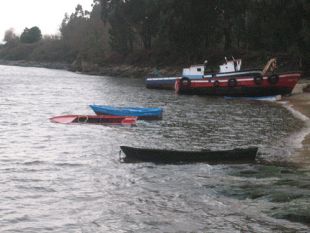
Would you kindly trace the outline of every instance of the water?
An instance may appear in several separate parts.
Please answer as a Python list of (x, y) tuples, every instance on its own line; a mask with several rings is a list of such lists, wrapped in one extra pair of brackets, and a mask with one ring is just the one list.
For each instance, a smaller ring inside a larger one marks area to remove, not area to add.
[[(310, 169), (267, 165), (267, 163), (290, 163), (294, 160), (296, 144), (290, 135), (298, 134), (304, 124), (279, 104), (250, 101), (226, 100), (222, 98), (187, 96), (178, 96), (170, 91), (147, 90), (144, 86), (143, 80), (107, 77), (90, 76), (56, 70), (0, 66), (0, 185), (0, 232), (187, 232), (306, 232), (310, 230), (309, 225), (302, 224), (299, 219), (291, 221), (285, 220), (281, 214), (288, 212), (288, 207), (309, 207)], [(211, 166), (207, 164), (177, 165), (155, 165), (151, 163), (125, 164), (119, 162), (119, 145), (184, 149), (227, 149), (235, 147), (260, 146), (259, 157), (261, 164), (247, 165), (219, 165)], [(105, 104), (121, 106), (164, 107), (164, 117), (162, 121), (152, 122), (139, 122), (137, 127), (130, 127), (91, 125), (63, 125), (50, 123), (48, 117), (67, 114), (92, 114), (88, 104)], [(296, 195), (292, 197), (292, 188)]]

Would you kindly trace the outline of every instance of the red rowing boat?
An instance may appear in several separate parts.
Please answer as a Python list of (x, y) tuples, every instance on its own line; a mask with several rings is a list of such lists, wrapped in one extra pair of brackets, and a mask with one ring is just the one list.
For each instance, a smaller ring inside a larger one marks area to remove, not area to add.
[(64, 115), (62, 116), (57, 116), (50, 118), (50, 121), (54, 123), (70, 124), (71, 123), (83, 123), (102, 124), (108, 124), (135, 125), (136, 123), (137, 117), (117, 116), (97, 115)]

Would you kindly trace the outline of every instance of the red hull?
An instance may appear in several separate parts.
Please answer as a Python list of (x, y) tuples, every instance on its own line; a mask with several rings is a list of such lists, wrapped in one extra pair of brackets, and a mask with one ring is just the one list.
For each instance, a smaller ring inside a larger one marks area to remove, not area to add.
[(135, 125), (136, 123), (137, 118), (135, 117), (114, 116), (109, 116), (85, 115), (66, 115), (62, 116), (58, 116), (50, 118), (50, 121), (54, 123), (70, 124), (71, 123), (83, 123), (102, 124), (112, 124), (131, 125)]
[(260, 96), (281, 95), (290, 94), (293, 89), (301, 76), (301, 72), (290, 72), (292, 73), (275, 74), (268, 76), (259, 76), (255, 75), (243, 76), (229, 76), (210, 78), (189, 80), (185, 80), (178, 79), (175, 84), (175, 89), (177, 93), (182, 94), (212, 95), (227, 96)]

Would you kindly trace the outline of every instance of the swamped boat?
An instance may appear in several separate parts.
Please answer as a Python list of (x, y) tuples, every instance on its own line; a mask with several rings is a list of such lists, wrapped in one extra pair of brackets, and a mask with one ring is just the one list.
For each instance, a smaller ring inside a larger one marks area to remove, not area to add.
[(104, 124), (131, 125), (129, 126), (137, 124), (136, 123), (137, 118), (136, 117), (132, 117), (112, 116), (106, 116), (86, 115), (64, 115), (62, 116), (58, 116), (50, 118), (50, 121), (54, 123), (68, 124), (75, 123), (83, 123), (100, 124)]
[(301, 76), (301, 72), (297, 72), (275, 73), (276, 65), (276, 59), (271, 59), (267, 64), (263, 70), (246, 70), (242, 71), (240, 70), (241, 64), (241, 59), (236, 60), (234, 59), (220, 66), (220, 72), (216, 73), (209, 73), (205, 74), (205, 66), (199, 66), (189, 68), (198, 70), (201, 72), (201, 77), (193, 79), (184, 75), (182, 78), (176, 80), (175, 85), (175, 93), (182, 94), (209, 95), (222, 96), (245, 97), (271, 96), (280, 95), (286, 95), (291, 93)]
[(191, 151), (168, 150), (162, 149), (143, 148), (139, 148), (124, 146), (119, 146), (126, 156), (123, 159), (124, 162), (143, 162), (166, 163), (192, 163), (197, 162), (220, 163), (247, 163), (254, 162), (257, 154), (258, 149), (257, 147), (241, 148), (237, 148), (230, 150), (219, 150), (215, 151), (211, 150)]

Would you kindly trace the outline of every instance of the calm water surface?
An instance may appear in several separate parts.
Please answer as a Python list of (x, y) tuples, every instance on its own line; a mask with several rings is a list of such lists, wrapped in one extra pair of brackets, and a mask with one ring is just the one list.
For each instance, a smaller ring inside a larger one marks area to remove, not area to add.
[[(0, 232), (186, 232), (308, 232), (310, 227), (300, 223), (279, 218), (286, 206), (302, 202), (301, 206), (309, 206), (310, 169), (273, 166), (265, 163), (293, 162), (295, 143), (291, 135), (297, 135), (304, 124), (279, 104), (248, 101), (230, 101), (220, 98), (189, 96), (178, 96), (170, 91), (147, 90), (144, 86), (143, 80), (107, 77), (89, 76), (63, 71), (34, 68), (0, 66)], [(261, 164), (247, 165), (219, 165), (211, 166), (207, 164), (177, 165), (155, 165), (151, 163), (129, 164), (119, 163), (119, 145), (184, 149), (227, 149), (235, 147), (260, 146), (259, 157)], [(64, 125), (50, 123), (48, 118), (58, 115), (71, 114), (93, 114), (88, 105), (93, 103), (122, 106), (144, 106), (165, 108), (163, 121), (153, 122), (139, 122), (137, 127), (131, 127), (92, 125)], [(289, 200), (274, 200), (274, 193), (267, 191), (273, 189), (277, 193), (291, 193), (292, 189), (299, 192), (293, 203)], [(295, 182), (301, 180), (306, 184), (296, 187)], [(288, 180), (292, 183), (281, 183)]]

